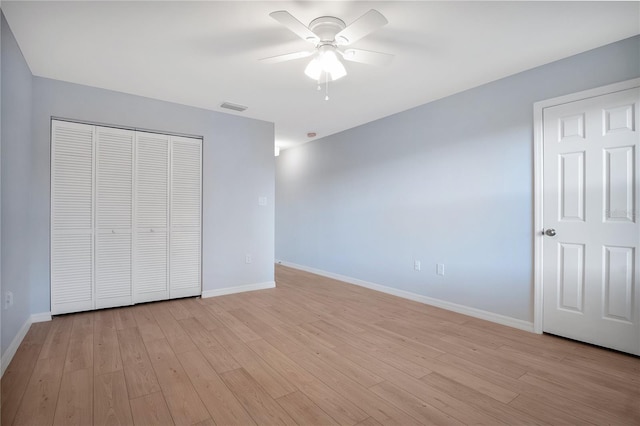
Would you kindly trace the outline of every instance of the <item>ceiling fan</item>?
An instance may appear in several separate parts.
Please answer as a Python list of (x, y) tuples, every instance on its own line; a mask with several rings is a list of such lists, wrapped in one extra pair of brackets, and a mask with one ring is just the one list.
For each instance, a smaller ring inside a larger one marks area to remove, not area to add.
[(338, 55), (348, 61), (381, 66), (388, 64), (392, 60), (394, 55), (379, 52), (350, 48), (348, 46), (388, 23), (387, 19), (377, 10), (371, 9), (348, 26), (341, 19), (331, 16), (323, 16), (312, 20), (308, 27), (286, 11), (274, 11), (269, 15), (304, 40), (313, 44), (315, 49), (307, 51), (301, 51), (260, 59), (264, 63), (275, 63), (315, 56), (305, 69), (305, 74), (311, 78), (318, 81), (318, 84), (337, 80), (347, 74), (345, 67), (339, 60)]

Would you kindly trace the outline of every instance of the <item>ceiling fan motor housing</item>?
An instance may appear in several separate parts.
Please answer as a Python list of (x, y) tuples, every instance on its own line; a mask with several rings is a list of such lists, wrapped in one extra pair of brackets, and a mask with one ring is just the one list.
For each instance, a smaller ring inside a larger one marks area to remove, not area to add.
[(330, 16), (324, 16), (315, 19), (309, 24), (309, 28), (313, 33), (317, 35), (320, 41), (319, 41), (318, 45), (329, 44), (336, 44), (335, 36), (346, 27), (345, 22), (338, 18)]

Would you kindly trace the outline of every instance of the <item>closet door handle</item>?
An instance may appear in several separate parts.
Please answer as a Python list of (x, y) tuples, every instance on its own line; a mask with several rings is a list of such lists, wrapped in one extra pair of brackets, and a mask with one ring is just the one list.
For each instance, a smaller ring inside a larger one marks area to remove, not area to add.
[(112, 231), (112, 234), (116, 234), (116, 231), (112, 229), (111, 233)]

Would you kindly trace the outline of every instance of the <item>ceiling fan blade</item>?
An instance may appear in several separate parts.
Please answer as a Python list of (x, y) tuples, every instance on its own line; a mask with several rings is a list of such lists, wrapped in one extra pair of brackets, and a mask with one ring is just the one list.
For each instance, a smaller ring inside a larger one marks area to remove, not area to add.
[(394, 57), (394, 55), (385, 53), (365, 50), (359, 49), (347, 49), (343, 51), (345, 52), (340, 51), (345, 60), (366, 64), (379, 66), (383, 66), (389, 64)]
[(387, 19), (379, 12), (375, 9), (371, 9), (360, 17), (355, 21), (337, 34), (335, 38), (337, 44), (342, 45), (350, 44), (364, 37), (372, 32), (388, 23)]
[(283, 62), (303, 58), (308, 57), (312, 55), (315, 51), (298, 51), (300, 52), (295, 52), (276, 56), (264, 58), (260, 59), (259, 61), (266, 64), (271, 64)]
[(319, 41), (318, 37), (306, 26), (294, 17), (287, 11), (275, 11), (269, 14), (271, 17), (286, 27), (291, 31), (300, 37), (304, 40), (308, 41), (314, 44)]

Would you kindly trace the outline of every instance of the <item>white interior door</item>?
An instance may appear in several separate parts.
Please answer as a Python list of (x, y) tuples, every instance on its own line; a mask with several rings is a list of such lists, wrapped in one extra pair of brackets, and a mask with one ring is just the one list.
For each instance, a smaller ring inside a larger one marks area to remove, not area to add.
[(132, 301), (132, 220), (133, 188), (133, 144), (135, 132), (127, 130), (103, 127), (96, 127), (96, 237), (95, 276), (96, 308), (130, 305)]
[(543, 220), (545, 231), (543, 246), (543, 331), (635, 354), (640, 354), (640, 309), (639, 264), (640, 226), (638, 221), (639, 181), (638, 169), (640, 88), (634, 88), (543, 109), (544, 172), (543, 185)]
[(169, 136), (160, 134), (136, 132), (135, 167), (135, 195), (134, 258), (134, 303), (166, 299), (169, 297), (168, 278), (168, 222)]
[(93, 255), (94, 245), (93, 214), (94, 126), (52, 120), (51, 171), (51, 314), (59, 314), (93, 309), (94, 299), (93, 274)]
[(171, 140), (171, 180), (170, 224), (170, 298), (193, 296), (201, 294), (201, 157), (202, 139), (197, 139), (173, 136)]

